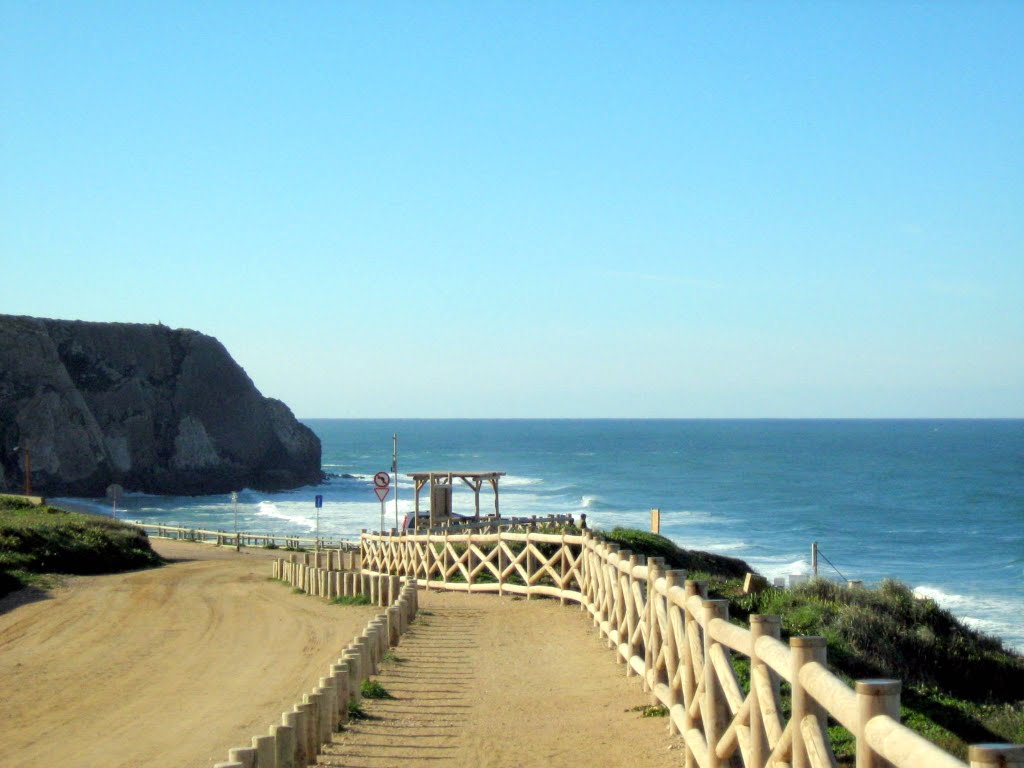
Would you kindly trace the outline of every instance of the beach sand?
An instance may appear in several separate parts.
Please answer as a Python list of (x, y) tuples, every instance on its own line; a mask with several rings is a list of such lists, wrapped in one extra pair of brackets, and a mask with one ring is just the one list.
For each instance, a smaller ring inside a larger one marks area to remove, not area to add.
[[(70, 578), (47, 598), (18, 604), (13, 595), (0, 602), (0, 763), (8, 768), (66, 764), (87, 768), (207, 768), (226, 759), (229, 747), (246, 746), (311, 689), (376, 609), (333, 606), (268, 580), (271, 552), (230, 550), (154, 539), (154, 548), (175, 562), (165, 568), (108, 576)], [(379, 681), (397, 698), (366, 702), (366, 710), (377, 719), (358, 722), (339, 735), (320, 761), (337, 766), (616, 766), (642, 763), (653, 768), (679, 764), (678, 739), (668, 739), (665, 718), (642, 718), (631, 708), (648, 702), (636, 678), (627, 678), (577, 606), (561, 607), (555, 602), (421, 591), (422, 615), (396, 651), (401, 662), (386, 664)]]

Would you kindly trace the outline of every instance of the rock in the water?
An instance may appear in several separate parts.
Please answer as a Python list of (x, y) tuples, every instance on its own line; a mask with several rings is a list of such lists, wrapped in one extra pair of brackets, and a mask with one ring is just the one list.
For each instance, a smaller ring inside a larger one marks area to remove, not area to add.
[(109, 483), (117, 482), (129, 490), (163, 494), (219, 493), (246, 487), (269, 490), (320, 482), (320, 442), (310, 429), (298, 422), (284, 403), (261, 396), (247, 375), (216, 339), (191, 330), (173, 330), (161, 325), (80, 322), (0, 315), (0, 488), (15, 491), (23, 486), (23, 454), (14, 452), (15, 446), (27, 446), (31, 453), (33, 491), (49, 495), (101, 496)]

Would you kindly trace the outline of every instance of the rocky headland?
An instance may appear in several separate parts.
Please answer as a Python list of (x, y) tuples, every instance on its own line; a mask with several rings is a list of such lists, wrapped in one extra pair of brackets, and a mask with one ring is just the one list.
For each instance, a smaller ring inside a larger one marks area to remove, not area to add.
[(83, 322), (0, 315), (0, 491), (18, 492), (24, 485), (24, 451), (30, 451), (33, 492), (48, 495), (102, 496), (110, 483), (120, 483), (126, 490), (175, 495), (218, 493), (249, 487), (268, 491), (320, 482), (321, 443), (311, 430), (297, 421), (285, 403), (264, 397), (219, 341), (196, 331), (171, 329), (161, 325)]

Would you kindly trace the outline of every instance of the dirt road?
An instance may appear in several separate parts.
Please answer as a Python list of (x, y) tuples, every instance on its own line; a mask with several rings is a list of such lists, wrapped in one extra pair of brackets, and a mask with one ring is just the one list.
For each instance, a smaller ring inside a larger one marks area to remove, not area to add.
[[(163, 568), (121, 575), (73, 578), (48, 599), (18, 606), (0, 600), (0, 767), (13, 768), (72, 765), (82, 768), (207, 768), (227, 758), (227, 748), (247, 745), (311, 689), (375, 609), (333, 606), (268, 580), (270, 565), (262, 551), (238, 554), (205, 546), (155, 540), (155, 547), (167, 557), (186, 558)], [(400, 662), (386, 662), (380, 681), (396, 698), (365, 702), (373, 719), (351, 724), (319, 760), (326, 765), (372, 768), (443, 766), (543, 767), (643, 765), (652, 768), (681, 765), (678, 739), (667, 737), (665, 718), (643, 718), (631, 708), (648, 703), (636, 678), (627, 678), (577, 607), (561, 607), (554, 601), (421, 591), (422, 614), (396, 651)]]
[(206, 768), (226, 759), (229, 747), (249, 746), (252, 735), (261, 735), (314, 684), (374, 612), (373, 608), (332, 606), (318, 599), (292, 594), (290, 589), (268, 579), (271, 564), (259, 551), (241, 555), (204, 546), (154, 540), (154, 548), (166, 557), (190, 558), (159, 569), (101, 577), (76, 577), (49, 598), (0, 613), (0, 765), (9, 768), (73, 765), (83, 768), (127, 768), (162, 767)]
[(647, 768), (678, 768), (683, 761), (679, 738), (668, 738), (666, 718), (644, 718), (634, 709), (649, 703), (636, 677), (628, 678), (577, 607), (560, 607), (557, 601), (452, 593), (420, 592), (421, 614), (395, 652), (399, 661), (385, 664), (378, 680), (395, 699), (366, 700), (363, 705), (372, 719), (351, 724), (320, 759), (323, 764), (351, 768), (425, 768), (438, 765), (471, 768), (566, 768), (643, 765)]

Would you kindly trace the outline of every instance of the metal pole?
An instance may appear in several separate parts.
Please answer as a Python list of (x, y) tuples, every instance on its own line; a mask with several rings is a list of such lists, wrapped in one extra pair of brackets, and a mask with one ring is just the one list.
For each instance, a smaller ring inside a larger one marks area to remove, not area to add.
[(233, 491), (231, 495), (233, 505), (234, 519), (234, 527), (236, 546), (236, 551), (240, 551), (240, 543), (238, 531), (238, 521), (237, 504), (238, 496), (237, 491)]
[(818, 574), (818, 543), (816, 542), (812, 542), (811, 553), (811, 559), (812, 571), (815, 578), (817, 578)]
[(397, 437), (397, 433), (393, 433), (393, 453), (392, 472), (395, 482), (395, 502), (394, 506), (395, 514), (395, 528), (398, 529), (399, 525), (398, 519), (399, 493), (398, 464)]

